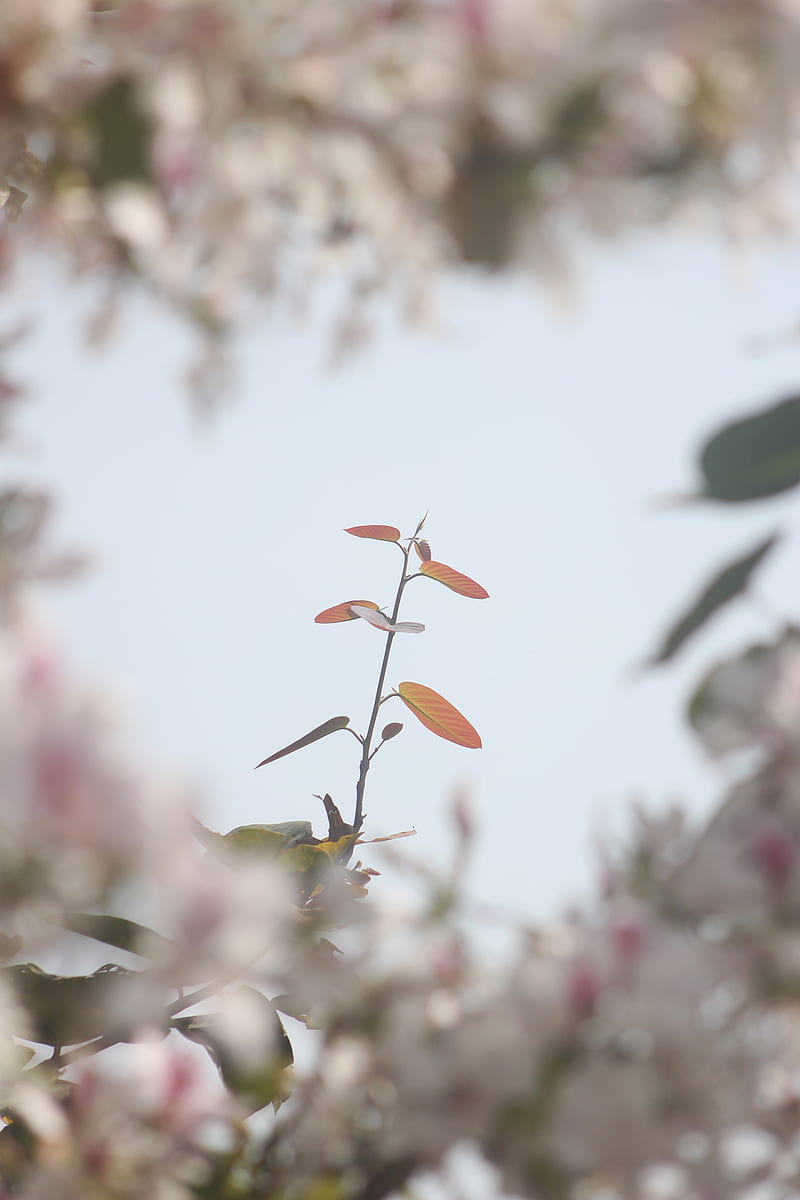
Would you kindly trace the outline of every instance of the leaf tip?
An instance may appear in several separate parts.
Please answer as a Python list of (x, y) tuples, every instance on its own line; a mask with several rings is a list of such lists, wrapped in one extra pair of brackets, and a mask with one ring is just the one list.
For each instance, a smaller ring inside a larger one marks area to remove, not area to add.
[(647, 503), (647, 507), (650, 511), (657, 512), (671, 511), (675, 509), (688, 507), (702, 503), (707, 497), (701, 493), (665, 493), (652, 497)]

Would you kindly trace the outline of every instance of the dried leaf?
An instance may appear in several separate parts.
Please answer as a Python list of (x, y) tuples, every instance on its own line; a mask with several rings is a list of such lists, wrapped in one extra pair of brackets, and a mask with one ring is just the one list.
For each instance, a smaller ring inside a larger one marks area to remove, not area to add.
[(448, 701), (436, 692), (424, 685), (412, 682), (402, 682), (398, 688), (398, 694), (403, 702), (426, 727), (438, 736), (467, 748), (481, 748), (482, 742), (479, 734), (464, 716)]
[(401, 534), (400, 530), (393, 526), (381, 525), (367, 525), (347, 528), (344, 531), (354, 536), (376, 540), (395, 542), (399, 541)]
[(327, 736), (348, 726), (350, 718), (346, 716), (338, 716), (328, 720), (297, 740), (261, 761), (256, 768), (266, 765), (307, 746)]
[[(399, 832), (389, 835), (380, 836), (366, 839), (359, 839), (357, 845), (382, 843), (400, 839), (412, 836), (416, 836), (417, 830), (415, 829)], [(372, 872), (370, 869), (370, 873), (380, 874), (378, 872)]]
[(470, 598), (480, 599), (489, 597), (489, 593), (477, 582), (446, 565), (435, 561), (423, 561), (420, 565), (420, 573), (437, 580), (452, 590)]
[(341, 812), (328, 792), (324, 795), (320, 797), (324, 807), (328, 821), (328, 840), (335, 841), (348, 834), (353, 832), (353, 828), (342, 816)]
[(314, 619), (316, 623), (333, 623), (353, 620), (357, 619), (357, 614), (351, 611), (351, 606), (355, 605), (377, 611), (379, 606), (370, 600), (352, 600), (331, 607), (319, 613)]

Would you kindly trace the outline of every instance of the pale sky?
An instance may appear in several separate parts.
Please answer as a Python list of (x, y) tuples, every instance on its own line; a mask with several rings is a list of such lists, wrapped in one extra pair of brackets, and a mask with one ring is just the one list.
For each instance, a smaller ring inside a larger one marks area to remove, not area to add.
[[(742, 553), (776, 524), (796, 524), (797, 496), (738, 509), (655, 510), (654, 497), (691, 488), (694, 448), (720, 422), (777, 398), (800, 384), (800, 344), (778, 338), (769, 353), (752, 351), (753, 337), (783, 333), (799, 317), (798, 247), (786, 243), (753, 257), (746, 286), (719, 245), (663, 235), (583, 254), (577, 308), (561, 314), (529, 282), (458, 277), (438, 289), (447, 331), (438, 339), (415, 335), (391, 322), (355, 362), (333, 374), (325, 366), (325, 326), (266, 319), (239, 345), (240, 387), (212, 422), (198, 422), (179, 380), (190, 350), (185, 331), (153, 306), (141, 303), (108, 349), (89, 355), (77, 337), (88, 294), (38, 277), (17, 298), (17, 312), (43, 312), (39, 332), (15, 357), (16, 372), (33, 378), (33, 396), (17, 425), (24, 436), (11, 458), (10, 476), (53, 484), (59, 498), (60, 541), (95, 551), (97, 567), (80, 582), (41, 594), (42, 608), (82, 675), (111, 685), (125, 700), (138, 744), (197, 786), (200, 812), (213, 827), (304, 818), (326, 827), (315, 793), (327, 791), (351, 815), (359, 747), (343, 733), (256, 772), (254, 763), (333, 715), (348, 714), (357, 730), (366, 727), (384, 636), (362, 622), (316, 627), (315, 612), (346, 599), (391, 603), (400, 557), (392, 547), (348, 537), (345, 525), (390, 522), (409, 534), (423, 512), (434, 557), (481, 581), (492, 599), (472, 602), (427, 579), (409, 584), (401, 617), (427, 623), (424, 635), (397, 637), (387, 682), (415, 680), (440, 691), (467, 715), (483, 736), (484, 750), (467, 751), (432, 736), (395, 700), (383, 707), (384, 719), (405, 721), (405, 730), (375, 758), (367, 797), (368, 835), (417, 827), (402, 852), (443, 864), (450, 853), (449, 803), (459, 785), (471, 794), (480, 831), (469, 891), (536, 920), (588, 892), (595, 836), (623, 829), (631, 799), (706, 811), (722, 784), (719, 768), (708, 768), (681, 719), (680, 708), (696, 677), (721, 654), (772, 633), (766, 611), (745, 601), (734, 605), (670, 667), (633, 682), (629, 673), (717, 566)], [(798, 542), (789, 537), (759, 576), (758, 588), (777, 611), (793, 612)], [(393, 868), (373, 888), (392, 889)], [(377, 848), (364, 859), (381, 867)]]

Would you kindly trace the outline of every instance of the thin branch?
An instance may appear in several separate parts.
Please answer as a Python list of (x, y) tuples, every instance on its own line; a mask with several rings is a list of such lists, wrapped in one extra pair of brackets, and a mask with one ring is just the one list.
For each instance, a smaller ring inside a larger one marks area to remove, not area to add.
[(382, 739), (376, 747), (371, 753), (369, 757), (370, 763), (377, 753), (386, 742)]
[[(353, 823), (353, 832), (359, 832), (363, 824), (364, 815), (363, 804), (367, 776), (372, 756), (370, 751), (379, 709), (384, 699), (382, 695), (392, 644), (395, 634), (388, 631), (384, 653), (379, 673), (376, 691), (368, 727), (362, 742), (362, 753), (356, 790), (356, 799)], [(400, 547), (403, 557), (403, 567), (394, 602), (391, 618), (392, 625), (397, 622), (403, 591), (410, 577), (406, 575), (412, 543), (419, 533), (425, 521), (425, 516), (418, 523), (413, 535), (405, 549)]]

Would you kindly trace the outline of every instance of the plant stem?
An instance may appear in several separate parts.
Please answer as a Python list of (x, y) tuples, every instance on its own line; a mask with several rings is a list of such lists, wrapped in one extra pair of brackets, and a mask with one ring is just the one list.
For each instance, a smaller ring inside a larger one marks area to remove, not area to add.
[[(353, 826), (354, 832), (359, 832), (364, 821), (363, 803), (367, 777), (371, 760), (370, 748), (379, 710), (382, 700), (382, 695), (392, 644), (395, 634), (388, 632), (374, 700), (368, 727), (362, 743), (362, 753), (356, 790), (356, 799)], [(403, 564), (401, 576), (395, 598), (391, 619), (392, 624), (397, 622), (403, 591), (410, 577), (407, 573), (408, 561), (414, 538), (418, 535), (424, 521), (424, 517), (403, 551)]]

